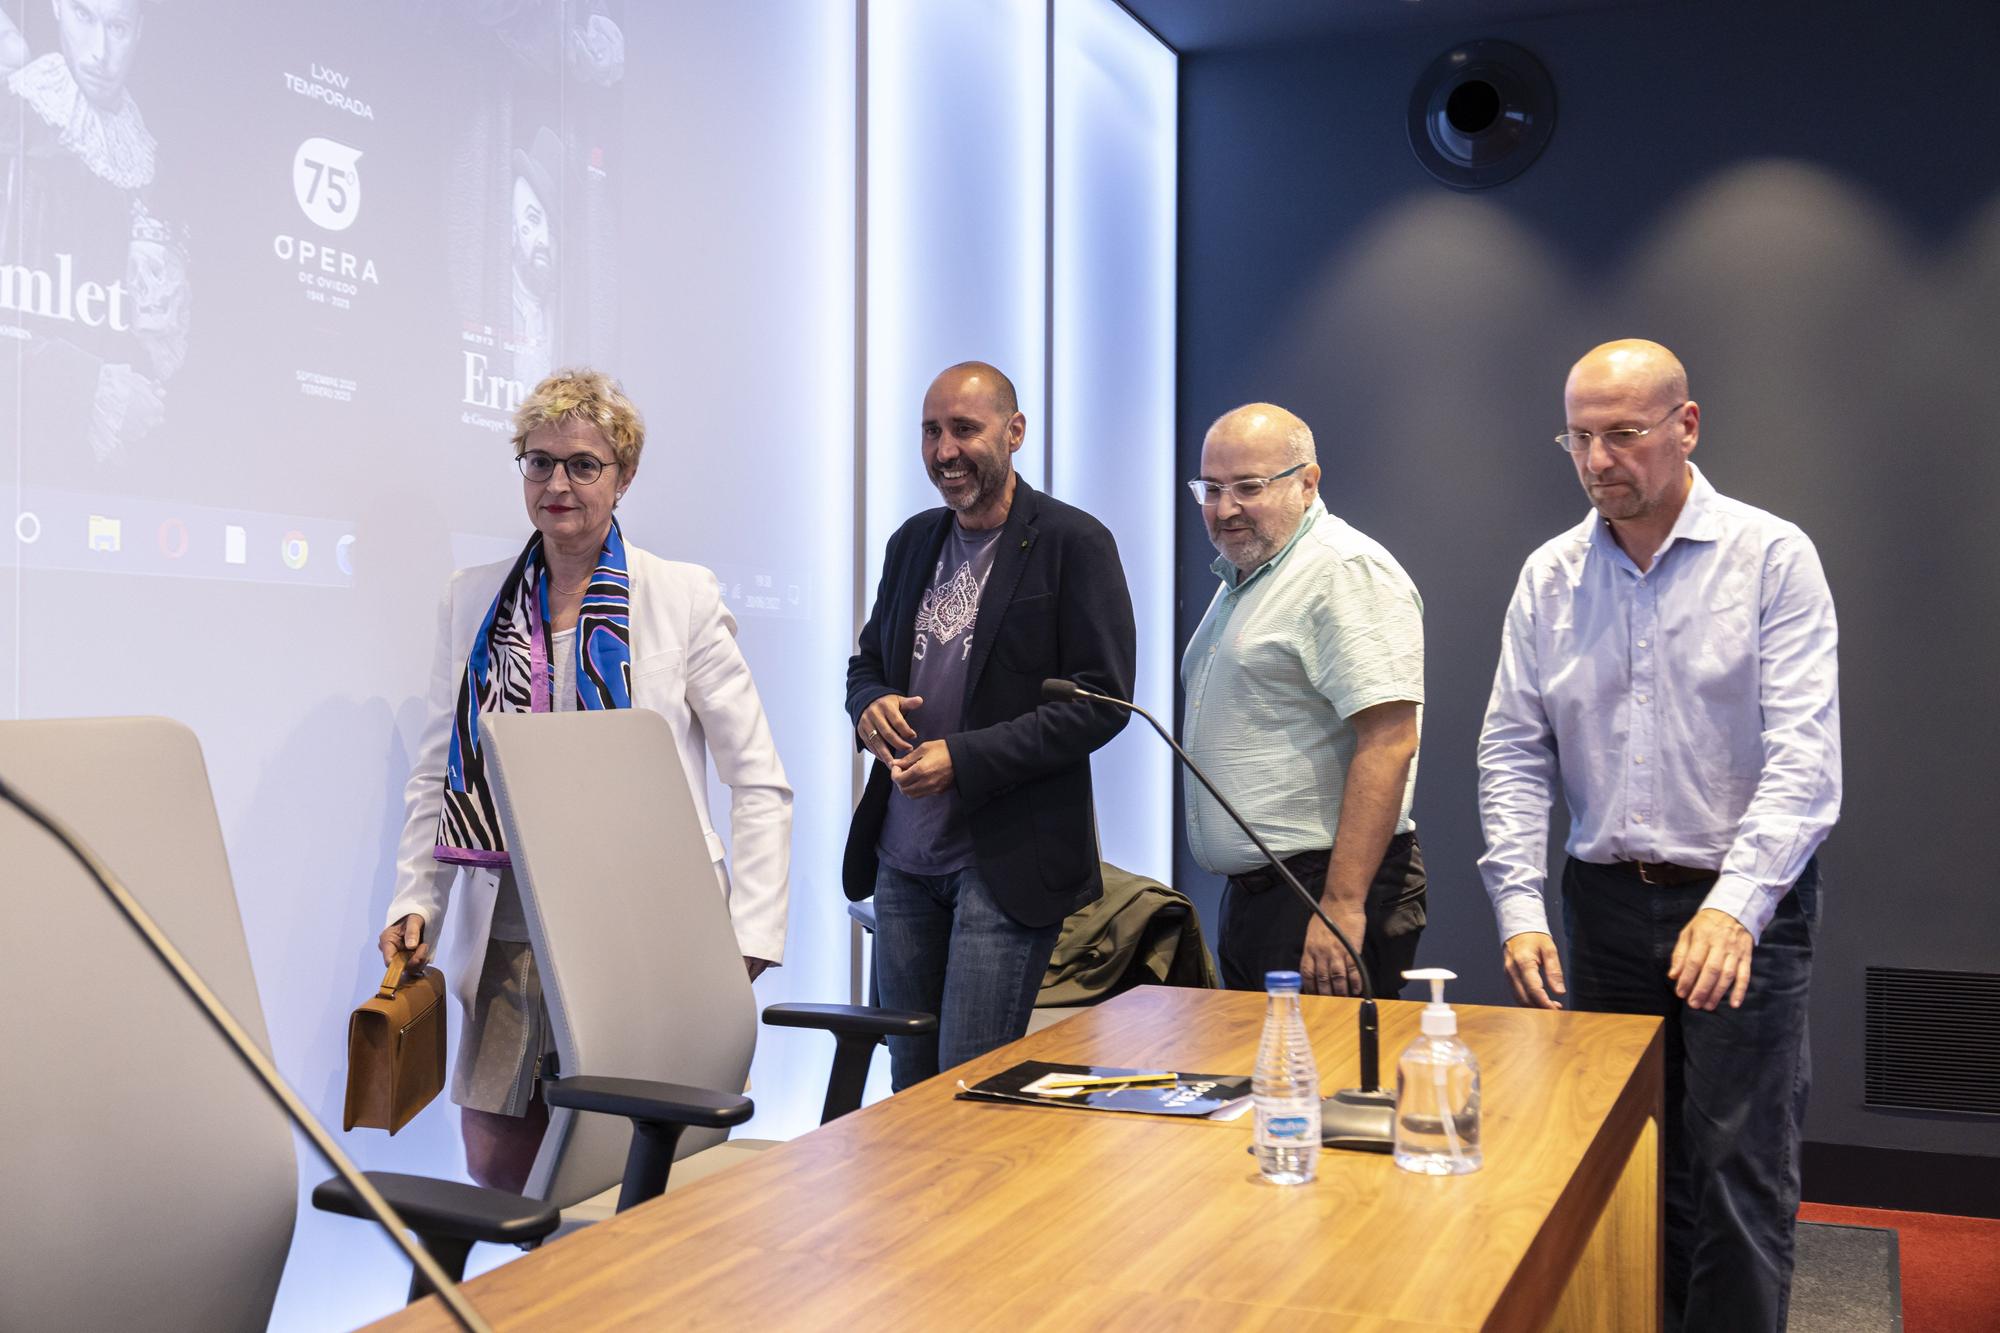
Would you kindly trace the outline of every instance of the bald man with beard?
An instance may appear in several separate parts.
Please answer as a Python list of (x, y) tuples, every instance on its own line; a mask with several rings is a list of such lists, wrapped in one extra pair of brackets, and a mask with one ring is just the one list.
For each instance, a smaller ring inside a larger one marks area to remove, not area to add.
[[(1480, 802), (1487, 849), (1479, 868), (1498, 915), (1507, 972), (1520, 1004), (1655, 1015), (1665, 1019), (1666, 1325), (1670, 1330), (1784, 1330), (1793, 1265), (1801, 1128), (1808, 1087), (1807, 996), (1820, 891), (1816, 852), (1838, 817), (1841, 787), (1835, 615), (1815, 547), (1797, 526), (1719, 493), (1690, 461), (1703, 419), (1679, 359), (1659, 343), (1624, 339), (1594, 348), (1571, 369), (1563, 395), (1567, 426), (1557, 441), (1568, 453), (1593, 512), (1528, 558), (1507, 613), (1499, 664), (1479, 746)], [(1569, 958), (1566, 972), (1544, 909), (1546, 839), (1558, 786), (1571, 820), (1562, 894)]]
[[(1212, 568), (1221, 582), (1182, 659), (1185, 747), (1361, 954), (1378, 995), (1398, 995), (1426, 920), (1426, 880), (1412, 814), (1423, 695), (1422, 601), (1411, 579), (1385, 548), (1326, 510), (1312, 432), (1297, 415), (1269, 403), (1252, 403), (1222, 415), (1204, 437), (1200, 477), (1189, 483), (1218, 556)], [(1363, 978), (1347, 953), (1206, 791), (1190, 782), (1184, 809), (1190, 852), (1203, 868), (1226, 877), (1218, 955), (1225, 986), (1263, 990), (1269, 970), (1298, 971), (1309, 994), (1361, 995)]]
[(1027, 426), (1011, 381), (989, 363), (967, 361), (939, 373), (926, 394), (920, 419), (921, 460), (943, 503), (906, 521), (888, 542), (877, 598), (849, 663), (847, 709), (859, 746), (876, 760), (850, 828), (842, 876), (849, 899), (875, 898), (877, 988), (884, 1006), (938, 1015), (938, 1030), (927, 1037), (889, 1037), (893, 1085), (898, 1091), (1023, 1035), (1065, 916), (1102, 895), (1089, 757), (1127, 723), (1125, 710), (1042, 698), (1042, 681), (1064, 677), (1095, 693), (1131, 700), (1137, 651), (1133, 611), (1115, 541), (1095, 517), (1033, 489), (1012, 466)]

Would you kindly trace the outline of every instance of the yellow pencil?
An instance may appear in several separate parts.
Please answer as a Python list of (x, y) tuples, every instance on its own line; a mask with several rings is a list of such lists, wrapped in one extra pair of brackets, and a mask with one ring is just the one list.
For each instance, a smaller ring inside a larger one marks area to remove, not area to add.
[(1068, 1090), (1103, 1087), (1172, 1084), (1179, 1078), (1175, 1072), (1158, 1072), (1141, 1072), (1112, 1076), (1050, 1075), (1039, 1081), (1043, 1090)]

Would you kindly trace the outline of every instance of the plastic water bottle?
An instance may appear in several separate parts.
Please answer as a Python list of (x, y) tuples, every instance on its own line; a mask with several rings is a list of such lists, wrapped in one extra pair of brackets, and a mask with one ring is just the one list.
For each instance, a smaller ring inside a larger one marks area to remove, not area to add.
[(1393, 1153), (1396, 1165), (1409, 1172), (1433, 1175), (1457, 1175), (1479, 1170), (1483, 1160), (1480, 1144), (1481, 1111), (1479, 1066), (1471, 1050), (1458, 1038), (1455, 1013), (1443, 1000), (1444, 983), (1456, 976), (1446, 969), (1419, 969), (1403, 972), (1406, 979), (1430, 982), (1433, 997), (1422, 1013), (1421, 1034), (1403, 1051), (1398, 1064)]
[(1255, 1153), (1263, 1178), (1279, 1184), (1301, 1184), (1314, 1180), (1320, 1145), (1320, 1092), (1316, 1065), (1300, 1012), (1300, 974), (1295, 971), (1267, 972), (1267, 1013), (1253, 1077)]

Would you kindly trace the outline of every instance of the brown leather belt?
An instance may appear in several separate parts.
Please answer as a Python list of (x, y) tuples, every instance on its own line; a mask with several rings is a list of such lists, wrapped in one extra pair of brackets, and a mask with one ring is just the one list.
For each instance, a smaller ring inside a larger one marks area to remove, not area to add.
[(1677, 887), (1711, 883), (1719, 877), (1719, 871), (1697, 869), (1666, 863), (1633, 860), (1615, 862), (1614, 866), (1647, 884), (1665, 887)]

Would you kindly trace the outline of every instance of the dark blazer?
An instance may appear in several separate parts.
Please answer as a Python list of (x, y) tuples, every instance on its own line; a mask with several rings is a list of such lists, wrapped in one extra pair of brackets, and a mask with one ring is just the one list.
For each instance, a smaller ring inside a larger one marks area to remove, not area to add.
[[(1080, 702), (1042, 702), (1042, 680), (1065, 677), (1094, 692), (1130, 700), (1135, 676), (1136, 639), (1130, 598), (1114, 538), (1095, 517), (1034, 490), (1017, 473), (1014, 498), (981, 600), (961, 717), (946, 739), (981, 875), (1004, 911), (1028, 928), (1052, 924), (1102, 893), (1088, 756), (1122, 730), (1130, 715), (1123, 710)], [(847, 674), (847, 712), (856, 726), (866, 706), (884, 694), (908, 694), (915, 617), (955, 514), (939, 507), (910, 518), (888, 542), (880, 585)], [(873, 894), (878, 862), (876, 848), (892, 788), (887, 768), (875, 762), (852, 820), (843, 865), (844, 892), (855, 901)]]

